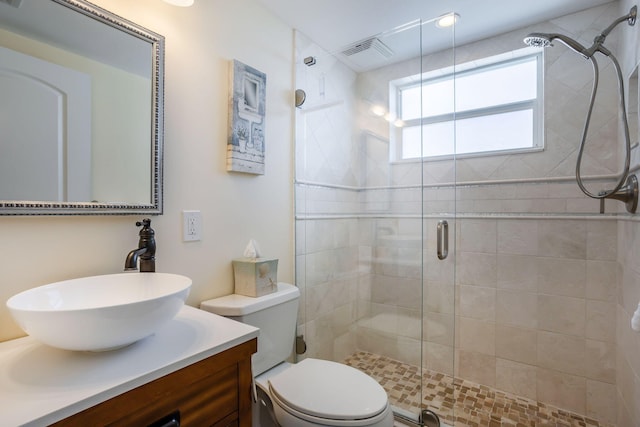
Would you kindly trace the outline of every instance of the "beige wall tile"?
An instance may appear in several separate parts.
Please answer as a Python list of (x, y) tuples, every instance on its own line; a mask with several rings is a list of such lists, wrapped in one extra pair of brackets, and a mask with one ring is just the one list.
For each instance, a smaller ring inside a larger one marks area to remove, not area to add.
[(495, 387), (496, 375), (496, 357), (479, 353), (462, 350), (457, 350), (457, 376), (475, 382), (492, 387)]
[(419, 309), (421, 306), (421, 299), (415, 297), (421, 295), (422, 291), (422, 281), (418, 279), (403, 277), (393, 277), (381, 275), (373, 275), (372, 292), (371, 298), (373, 302), (384, 304), (396, 305), (401, 307)]
[(492, 254), (465, 252), (458, 253), (456, 269), (457, 267), (457, 284), (462, 285), (471, 285), (489, 287), (495, 287), (497, 280), (497, 258), (495, 253)]
[(496, 253), (497, 225), (496, 220), (464, 220), (460, 222), (461, 232), (460, 243), (459, 250), (467, 252), (477, 252)]
[(540, 367), (554, 370), (560, 372), (581, 376), (585, 376), (585, 340), (581, 338), (549, 332), (539, 331), (537, 337), (537, 360)]
[(534, 330), (518, 328), (496, 324), (496, 356), (501, 358), (532, 365), (537, 365), (537, 332)]
[(362, 350), (396, 359), (398, 358), (397, 351), (397, 337), (393, 334), (385, 333), (372, 329), (359, 327), (357, 333), (357, 347)]
[(424, 288), (424, 306), (426, 311), (442, 313), (454, 313), (456, 295), (455, 294), (455, 287), (452, 282), (448, 283), (442, 283), (438, 282), (432, 283), (428, 282)]
[(497, 287), (500, 288), (536, 292), (538, 288), (538, 275), (539, 267), (538, 258), (534, 256), (503, 254), (499, 253), (497, 257)]
[(613, 303), (600, 301), (586, 300), (586, 327), (585, 334), (586, 338), (614, 343), (616, 335), (616, 305)]
[(547, 220), (539, 222), (538, 233), (538, 256), (557, 257), (577, 259), (586, 259), (587, 228), (584, 221), (562, 220)]
[(526, 292), (497, 289), (496, 314), (496, 322), (502, 324), (532, 329), (536, 328), (538, 324), (537, 318), (538, 314), (538, 298), (537, 294)]
[(538, 295), (538, 326), (540, 330), (572, 335), (579, 337), (585, 337), (585, 332), (586, 300), (579, 298), (574, 298), (558, 296), (544, 295)]
[(475, 286), (459, 286), (459, 313), (461, 316), (473, 318), (481, 320), (495, 321), (496, 294), (496, 289), (492, 288), (487, 288)]
[(618, 264), (612, 261), (600, 261), (588, 260), (586, 263), (586, 298), (602, 301), (615, 302), (617, 293), (617, 278)]
[(612, 343), (590, 340), (586, 340), (585, 345), (585, 374), (588, 378), (613, 384), (616, 380), (616, 348)]
[(542, 368), (538, 368), (536, 377), (537, 383), (537, 396), (539, 401), (580, 413), (585, 413), (586, 407), (586, 380), (582, 377), (566, 374), (551, 370)]
[(443, 373), (443, 374), (453, 376), (454, 374), (454, 350), (452, 346), (444, 345), (431, 342), (423, 342), (424, 355), (423, 366), (428, 369)]
[(616, 260), (617, 252), (617, 222), (613, 221), (589, 221), (587, 228), (587, 259), (592, 260), (607, 260), (612, 261)]
[(463, 350), (495, 356), (495, 323), (462, 317), (457, 317), (457, 326), (459, 329), (459, 348)]
[(421, 310), (410, 309), (398, 307), (397, 312), (397, 329), (396, 333), (400, 336), (418, 340), (421, 339), (422, 327), (421, 329), (422, 321)]
[(538, 258), (539, 269), (538, 276), (538, 292), (551, 295), (559, 295), (584, 298), (586, 293), (586, 260), (581, 260), (554, 258)]
[(586, 402), (586, 415), (601, 422), (616, 424), (617, 420), (617, 394), (615, 385), (591, 380), (587, 380), (586, 387), (587, 387)]
[(332, 360), (343, 360), (350, 355), (354, 353), (357, 349), (356, 342), (357, 342), (356, 337), (354, 332), (348, 332), (344, 334), (339, 336), (334, 339), (334, 343), (333, 348), (334, 352)]
[(504, 359), (497, 358), (496, 363), (496, 388), (511, 393), (531, 399), (537, 399), (537, 367)]
[(397, 359), (403, 362), (413, 366), (420, 366), (421, 360), (421, 350), (422, 344), (420, 339), (415, 339), (404, 337), (398, 337), (397, 346)]
[(444, 345), (453, 346), (454, 344), (454, 314), (448, 314), (429, 312), (424, 313), (424, 319), (423, 328), (426, 341), (437, 343)]
[(446, 260), (438, 260), (434, 252), (432, 253), (425, 253), (424, 266), (424, 278), (428, 285), (446, 285), (454, 283), (454, 273), (456, 273), (456, 258), (455, 254), (451, 254)]
[(538, 221), (534, 220), (502, 220), (498, 222), (497, 231), (497, 253), (527, 255), (536, 255), (538, 252)]

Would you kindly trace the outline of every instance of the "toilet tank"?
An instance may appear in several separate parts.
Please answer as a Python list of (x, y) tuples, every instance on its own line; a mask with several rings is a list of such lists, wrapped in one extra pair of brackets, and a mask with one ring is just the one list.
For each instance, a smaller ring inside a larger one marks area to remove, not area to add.
[(297, 287), (284, 283), (278, 283), (276, 292), (259, 297), (251, 297), (235, 294), (225, 296), (201, 302), (200, 308), (204, 310), (242, 322), (259, 328), (258, 345), (258, 351), (252, 356), (253, 374), (256, 376), (284, 361), (291, 355), (296, 331), (296, 324), (300, 292)]

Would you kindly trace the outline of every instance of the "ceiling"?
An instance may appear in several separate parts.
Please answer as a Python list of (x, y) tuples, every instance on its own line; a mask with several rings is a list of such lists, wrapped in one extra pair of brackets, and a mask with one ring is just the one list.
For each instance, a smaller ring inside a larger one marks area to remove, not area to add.
[[(385, 62), (396, 62), (416, 54), (415, 50), (411, 53), (407, 48), (407, 34), (398, 38), (399, 32), (394, 30), (416, 20), (431, 21), (422, 26), (423, 52), (427, 53), (439, 51), (452, 45), (452, 30), (437, 29), (432, 23), (434, 18), (453, 12), (460, 16), (455, 28), (455, 45), (462, 45), (543, 21), (606, 3), (611, 0), (258, 0), (288, 24), (301, 32), (330, 53), (338, 53), (343, 51), (375, 36), (393, 52), (393, 59)], [(385, 63), (372, 58), (364, 58), (359, 64), (354, 57), (342, 58), (357, 71), (375, 68)]]

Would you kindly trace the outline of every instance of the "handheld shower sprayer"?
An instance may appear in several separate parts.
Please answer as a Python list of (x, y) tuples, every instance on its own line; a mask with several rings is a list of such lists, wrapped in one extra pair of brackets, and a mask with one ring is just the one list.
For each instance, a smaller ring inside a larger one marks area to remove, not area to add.
[[(577, 41), (565, 35), (556, 33), (531, 33), (524, 38), (524, 43), (530, 46), (539, 47), (548, 47), (553, 46), (553, 41), (558, 40), (565, 45), (591, 62), (594, 76), (589, 108), (586, 117), (579, 149), (576, 167), (576, 180), (583, 193), (590, 197), (601, 201), (601, 213), (604, 213), (604, 199), (611, 198), (625, 202), (627, 210), (635, 214), (638, 202), (638, 181), (634, 175), (629, 176), (631, 146), (627, 118), (623, 78), (620, 66), (615, 56), (602, 45), (609, 33), (619, 24), (626, 21), (631, 26), (635, 25), (637, 13), (637, 6), (633, 6), (628, 14), (619, 18), (594, 38), (593, 45), (587, 48)], [(620, 179), (614, 189), (600, 192), (596, 195), (587, 190), (582, 181), (581, 170), (582, 159), (589, 126), (597, 92), (599, 76), (598, 64), (594, 56), (597, 51), (611, 59), (616, 71), (619, 91), (619, 103), (621, 111), (626, 153), (624, 169)]]
[(592, 46), (587, 48), (577, 41), (565, 35), (556, 33), (532, 33), (524, 38), (524, 43), (530, 46), (541, 47), (546, 47), (553, 46), (552, 40), (558, 40), (576, 52), (580, 54), (586, 59), (590, 58), (598, 51), (606, 56), (610, 56), (611, 52), (602, 46), (609, 33), (620, 23), (626, 21), (631, 26), (635, 25), (637, 13), (637, 6), (633, 6), (628, 14), (615, 20), (612, 24), (595, 37)]
[(565, 35), (554, 33), (531, 33), (524, 39), (524, 43), (530, 46), (541, 47), (548, 47), (553, 46), (552, 41), (554, 40), (558, 40), (576, 52), (582, 55), (587, 59), (590, 56), (587, 48), (575, 40)]

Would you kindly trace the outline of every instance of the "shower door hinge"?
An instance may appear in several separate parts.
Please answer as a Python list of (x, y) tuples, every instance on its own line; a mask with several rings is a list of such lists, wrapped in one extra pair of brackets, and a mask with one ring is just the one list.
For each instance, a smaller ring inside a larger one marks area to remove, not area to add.
[(428, 409), (424, 409), (421, 413), (420, 418), (421, 425), (428, 427), (440, 427), (441, 425), (440, 419), (436, 413)]

